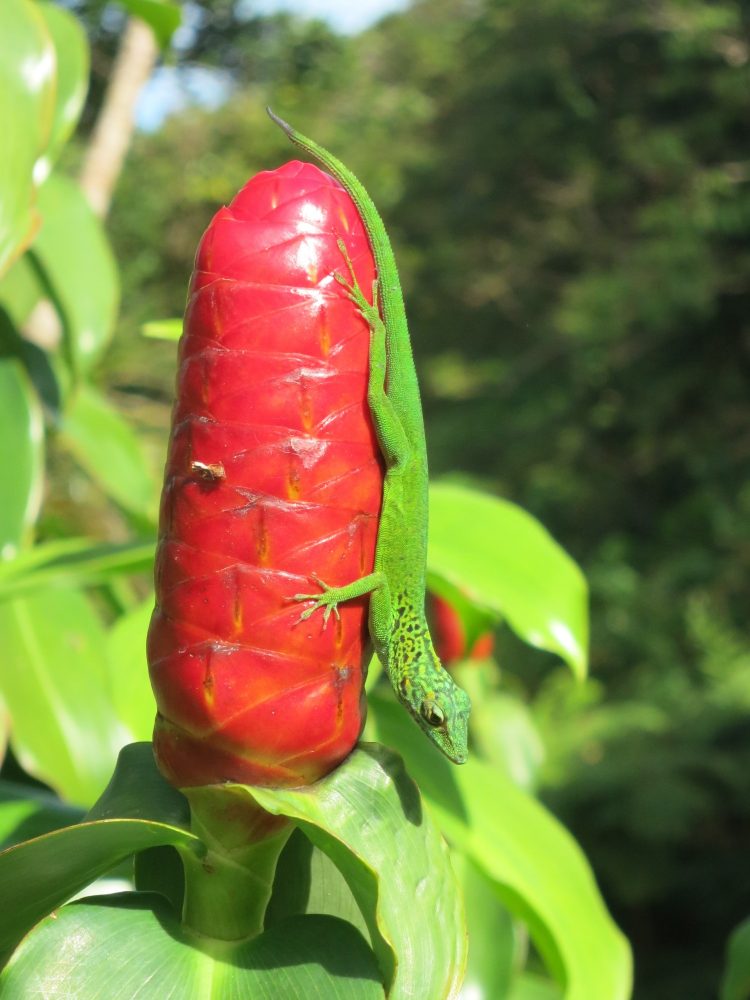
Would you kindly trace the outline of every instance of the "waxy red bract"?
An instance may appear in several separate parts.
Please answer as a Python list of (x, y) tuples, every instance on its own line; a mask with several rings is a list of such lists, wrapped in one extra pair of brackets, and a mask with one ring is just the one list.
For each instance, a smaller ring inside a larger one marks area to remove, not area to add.
[(348, 273), (336, 239), (342, 239), (368, 298), (376, 271), (366, 234), (353, 202), (337, 181), (311, 164), (293, 162), (256, 176), (213, 218), (198, 248), (179, 353), (177, 389), (162, 502), (156, 573), (156, 605), (148, 637), (150, 672), (158, 707), (154, 744), (159, 767), (173, 784), (184, 787), (228, 781), (270, 785), (309, 784), (336, 766), (354, 747), (364, 722), (363, 669), (368, 654), (365, 598), (345, 603), (324, 631), (321, 611), (298, 623), (304, 605), (289, 599), (297, 592), (317, 592), (311, 573), (336, 586), (372, 571), (382, 487), (382, 468), (366, 400), (369, 351), (369, 328), (334, 275)]

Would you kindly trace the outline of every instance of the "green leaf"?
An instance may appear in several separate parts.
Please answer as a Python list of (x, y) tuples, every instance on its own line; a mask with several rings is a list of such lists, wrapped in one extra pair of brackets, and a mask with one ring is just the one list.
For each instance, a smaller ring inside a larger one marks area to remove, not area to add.
[(452, 856), (453, 866), (462, 885), (467, 917), (469, 940), (467, 971), (460, 996), (464, 1000), (502, 1000), (507, 997), (515, 967), (518, 948), (518, 931), (510, 914), (500, 901), (492, 881), (467, 857), (454, 852)]
[(173, 847), (166, 845), (147, 849), (136, 854), (134, 861), (134, 876), (135, 888), (140, 892), (156, 892), (164, 896), (170, 903), (175, 913), (181, 913), (184, 900), (185, 886), (184, 867), (178, 851)]
[(481, 665), (472, 662), (454, 665), (452, 672), (456, 681), (469, 695), (472, 705), (469, 722), (472, 745), (484, 760), (498, 768), (518, 786), (533, 791), (544, 756), (544, 746), (530, 712), (519, 698), (498, 692), (494, 684), (497, 673), (494, 664), (485, 671)]
[(98, 391), (88, 384), (80, 384), (63, 416), (60, 432), (60, 439), (102, 489), (125, 509), (152, 522), (156, 519), (158, 497), (155, 477), (150, 473), (150, 463), (140, 440), (130, 425)]
[(0, 854), (0, 874), (4, 890), (4, 905), (0, 913), (0, 955), (8, 952), (40, 920), (75, 894), (103, 875), (134, 852), (165, 844), (170, 844), (198, 852), (202, 849), (201, 842), (187, 831), (151, 821), (132, 819), (127, 820), (113, 819), (75, 825), (14, 846)]
[(69, 179), (54, 173), (39, 190), (39, 210), (43, 218), (43, 225), (34, 242), (32, 253), (40, 265), (60, 315), (73, 368), (80, 374), (90, 369), (101, 356), (112, 335), (119, 302), (119, 281), (116, 263), (108, 240), (100, 222), (93, 213), (77, 185)]
[(33, 173), (37, 158), (43, 149), (50, 133), (54, 102), (55, 74), (55, 51), (38, 6), (26, 0), (0, 3), (0, 35), (2, 39), (3, 55), (0, 65), (0, 116), (5, 132), (5, 140), (0, 158), (0, 276), (4, 273), (17, 255), (29, 244), (38, 225), (38, 216), (34, 208), (35, 185)]
[(172, 36), (181, 23), (181, 13), (179, 5), (168, 0), (120, 0), (123, 6), (132, 14), (140, 18), (151, 26), (160, 48), (165, 48), (169, 45)]
[(12, 744), (20, 763), (31, 774), (45, 781), (73, 803), (88, 804), (100, 793), (110, 774), (118, 749), (128, 736), (114, 715), (104, 660), (105, 630), (87, 599), (79, 591), (42, 589), (26, 598), (0, 603), (0, 634), (3, 638), (3, 655), (0, 661), (0, 691), (13, 720)]
[(153, 595), (134, 610), (120, 617), (111, 628), (107, 637), (107, 655), (111, 673), (111, 680), (115, 711), (120, 722), (124, 724), (136, 740), (149, 740), (153, 730), (156, 707), (150, 683), (146, 655), (146, 635), (154, 605)]
[(560, 654), (578, 678), (586, 676), (588, 655), (588, 591), (585, 579), (579, 567), (532, 516), (514, 504), (462, 486), (435, 483), (430, 490), (430, 525), (428, 563), (429, 571), (456, 586), (477, 604), (503, 615), (517, 634), (531, 645)]
[(37, 4), (55, 48), (56, 62), (55, 106), (47, 147), (36, 169), (38, 183), (46, 178), (77, 123), (83, 107), (88, 87), (89, 71), (89, 53), (87, 39), (80, 24), (72, 14), (53, 3), (43, 2)]
[(58, 798), (45, 790), (14, 782), (0, 780), (0, 850), (14, 844), (78, 822), (83, 816), (82, 810), (64, 803)]
[(524, 973), (516, 978), (508, 996), (508, 1000), (563, 1000), (563, 995), (557, 985), (549, 980), (531, 973)]
[(11, 563), (0, 563), (0, 601), (28, 594), (44, 586), (79, 586), (101, 583), (122, 574), (153, 573), (154, 542), (116, 543), (92, 544), (88, 538), (67, 538), (42, 543), (20, 553)]
[(40, 405), (24, 367), (16, 357), (0, 356), (0, 470), (0, 563), (11, 559), (29, 538), (41, 504), (44, 472), (44, 444), (43, 421)]
[(736, 927), (729, 939), (725, 969), (721, 985), (720, 1000), (748, 1000), (750, 996), (750, 917)]
[(173, 319), (167, 319), (151, 321), (144, 324), (141, 328), (142, 335), (149, 338), (178, 341), (182, 333), (183, 323), (183, 318), (175, 318)]
[[(0, 992), (17, 995), (39, 983), (45, 996), (89, 997), (100, 991), (110, 998), (164, 998), (179, 984), (179, 995), (224, 998), (229, 996), (276, 997), (384, 997), (375, 959), (357, 931), (345, 922), (327, 917), (309, 916), (281, 921), (251, 942), (219, 945), (183, 931), (165, 899), (140, 895), (80, 901), (64, 908), (25, 939), (0, 980)], [(156, 768), (150, 744), (141, 743), (124, 748), (109, 786), (83, 823), (20, 845), (0, 854), (0, 882), (4, 889), (0, 920), (0, 952), (12, 948), (41, 918), (131, 854), (171, 845), (184, 854), (203, 856), (206, 846), (186, 828), (189, 820), (186, 797), (166, 783)], [(142, 924), (128, 920), (130, 908), (152, 915)], [(69, 961), (60, 960), (80, 943), (86, 952)], [(71, 922), (89, 906), (85, 927)], [(204, 952), (196, 947), (202, 939), (207, 944)], [(198, 975), (196, 991), (188, 987)], [(135, 949), (139, 963), (131, 961)], [(137, 936), (145, 926), (143, 941)]]
[(332, 859), (347, 881), (367, 922), (375, 952), (388, 984), (389, 999), (451, 996), (461, 981), (465, 959), (465, 930), (461, 904), (446, 846), (422, 806), (417, 789), (404, 770), (401, 760), (385, 748), (372, 744), (361, 744), (340, 767), (312, 786), (302, 789), (270, 789), (241, 786), (227, 786), (248, 793), (268, 812), (293, 818), (312, 842)]
[(538, 803), (496, 770), (473, 757), (461, 767), (450, 765), (395, 701), (375, 694), (370, 699), (372, 721), (381, 740), (401, 751), (443, 833), (456, 848), (468, 856), (491, 879), (507, 908), (527, 924), (532, 937), (551, 974), (563, 984), (565, 1000), (626, 1000), (631, 994), (631, 960), (629, 946), (607, 912), (585, 857), (569, 833)]
[(28, 318), (37, 302), (42, 296), (43, 290), (38, 272), (29, 253), (18, 258), (2, 277), (0, 281), (0, 304), (7, 313), (15, 327), (20, 329)]
[(189, 831), (189, 810), (184, 796), (167, 784), (156, 769), (150, 744), (134, 744), (123, 749), (110, 782), (84, 822), (20, 844), (0, 853), (0, 882), (3, 886), (4, 906), (0, 908), (0, 957), (47, 914), (133, 853), (162, 845), (170, 845), (202, 855), (205, 849), (202, 842)]
[(0, 989), (9, 996), (41, 995), (49, 1000), (105, 996), (110, 1000), (163, 1000), (167, 998), (282, 1000), (383, 1000), (384, 994), (374, 957), (359, 933), (344, 921), (320, 915), (292, 918), (249, 941), (222, 944), (220, 948), (185, 932), (162, 897), (130, 893), (119, 896), (92, 897), (70, 904), (38, 927), (21, 945), (0, 978)]
[(190, 824), (190, 814), (189, 805), (185, 796), (166, 781), (157, 769), (151, 742), (137, 742), (123, 747), (118, 756), (117, 763), (109, 783), (87, 815), (87, 820), (112, 819), (144, 819), (188, 829)]
[(31, 255), (27, 253), (15, 263), (0, 284), (0, 356), (16, 358), (23, 365), (43, 408), (47, 411), (48, 419), (56, 419), (59, 414), (63, 391), (69, 381), (69, 375), (58, 356), (43, 349), (23, 336), (19, 331), (26, 315), (45, 294), (31, 261)]
[(265, 926), (269, 928), (289, 916), (304, 914), (325, 914), (340, 917), (357, 928), (366, 940), (370, 940), (367, 924), (346, 880), (329, 856), (313, 845), (300, 829), (292, 833), (282, 851), (277, 866), (272, 896), (265, 914)]

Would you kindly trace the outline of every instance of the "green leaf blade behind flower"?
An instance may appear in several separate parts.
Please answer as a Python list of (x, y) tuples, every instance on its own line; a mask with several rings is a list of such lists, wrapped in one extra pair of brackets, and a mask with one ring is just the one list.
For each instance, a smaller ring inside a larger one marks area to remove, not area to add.
[(20, 762), (28, 772), (49, 784), (69, 801), (84, 805), (91, 803), (106, 785), (119, 747), (128, 735), (114, 714), (106, 669), (102, 658), (106, 632), (91, 604), (79, 590), (41, 589), (25, 598), (0, 603), (0, 634), (3, 638), (3, 654), (0, 660), (0, 693), (13, 719), (12, 745)]
[(158, 501), (156, 478), (150, 469), (150, 462), (141, 440), (130, 425), (103, 395), (90, 385), (82, 384), (77, 388), (63, 417), (60, 432), (62, 442), (92, 478), (111, 497), (126, 510), (151, 522), (155, 521)]
[(430, 572), (444, 578), (480, 606), (502, 615), (517, 634), (529, 644), (559, 654), (579, 679), (586, 675), (588, 662), (588, 588), (581, 570), (535, 518), (514, 504), (463, 486), (440, 483), (431, 485), (428, 566)]
[(41, 407), (27, 374), (20, 360), (11, 356), (0, 356), (0, 470), (0, 563), (12, 559), (29, 539), (41, 502), (44, 477), (44, 439)]
[(54, 46), (37, 5), (27, 0), (0, 3), (0, 37), (3, 41), (3, 58), (0, 64), (0, 119), (4, 124), (6, 142), (0, 160), (0, 277), (30, 241), (38, 225), (38, 216), (34, 208), (35, 192), (34, 166), (49, 138), (53, 117), (56, 64)]
[(88, 87), (89, 73), (89, 52), (87, 39), (81, 25), (72, 14), (58, 5), (48, 2), (40, 2), (38, 7), (55, 48), (56, 66), (55, 102), (49, 138), (41, 160), (36, 168), (39, 182), (46, 178), (78, 122), (84, 103)]
[(34, 259), (39, 263), (60, 315), (72, 368), (79, 374), (87, 372), (99, 360), (111, 339), (119, 302), (119, 277), (117, 267), (109, 241), (99, 220), (92, 211), (79, 187), (69, 178), (54, 174), (40, 187), (38, 205), (43, 222), (32, 248)]
[(629, 1000), (632, 974), (629, 945), (607, 912), (586, 859), (571, 836), (544, 807), (495, 769), (472, 757), (461, 767), (452, 766), (425, 737), (391, 697), (371, 695), (371, 719), (381, 741), (400, 750), (438, 824), (450, 843), (475, 863), (492, 882), (508, 909), (527, 924), (531, 935), (551, 974), (563, 985), (565, 1000)]

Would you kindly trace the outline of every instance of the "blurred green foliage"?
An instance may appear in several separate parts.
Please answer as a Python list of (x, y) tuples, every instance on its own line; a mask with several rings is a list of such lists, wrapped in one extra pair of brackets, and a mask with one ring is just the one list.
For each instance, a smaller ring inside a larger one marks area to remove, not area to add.
[(592, 684), (578, 689), (562, 674), (544, 682), (545, 660), (503, 633), (499, 647), (507, 686), (531, 702), (547, 744), (543, 792), (584, 845), (619, 920), (636, 944), (638, 998), (714, 997), (726, 934), (750, 909), (750, 870), (744, 857), (750, 822), (749, 644), (744, 630), (750, 563), (750, 481), (747, 474), (750, 354), (750, 136), (748, 125), (750, 5), (745, 2), (570, 0), (425, 0), (358, 37), (344, 39), (320, 23), (250, 16), (245, 4), (193, 4), (206, 15), (179, 58), (230, 70), (235, 90), (218, 112), (189, 111), (136, 143), (114, 206), (111, 233), (123, 265), (123, 316), (103, 376), (115, 387), (138, 385), (156, 403), (169, 399), (172, 347), (164, 344), (161, 374), (154, 366), (154, 344), (133, 345), (141, 322), (180, 314), (196, 235), (249, 174), (290, 158), (282, 138), (263, 119), (265, 102), (335, 151), (365, 180), (396, 242), (423, 386), (432, 471), (459, 471), (533, 512), (583, 565), (592, 587)]

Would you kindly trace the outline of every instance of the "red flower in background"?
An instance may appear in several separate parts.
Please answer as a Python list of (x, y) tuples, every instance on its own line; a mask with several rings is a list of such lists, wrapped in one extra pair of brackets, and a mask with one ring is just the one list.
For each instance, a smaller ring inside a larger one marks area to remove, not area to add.
[(254, 177), (212, 221), (199, 244), (180, 346), (177, 390), (162, 501), (156, 571), (156, 604), (148, 639), (150, 672), (158, 709), (153, 743), (160, 768), (173, 784), (183, 787), (226, 781), (278, 785), (310, 783), (335, 767), (354, 747), (364, 722), (363, 667), (369, 652), (366, 627), (366, 598), (345, 603), (323, 631), (320, 614), (298, 624), (301, 606), (290, 599), (297, 592), (311, 592), (310, 573), (339, 586), (372, 571), (382, 487), (382, 468), (366, 401), (369, 329), (334, 276), (346, 267), (336, 239), (344, 241), (362, 289), (371, 289), (375, 267), (364, 228), (350, 197), (336, 181), (313, 165), (294, 162)]
[(477, 637), (469, 649), (463, 624), (457, 611), (447, 600), (429, 592), (427, 602), (428, 618), (435, 648), (442, 662), (446, 665), (465, 660), (482, 660), (491, 656), (494, 648), (494, 636), (491, 630), (484, 632)]

